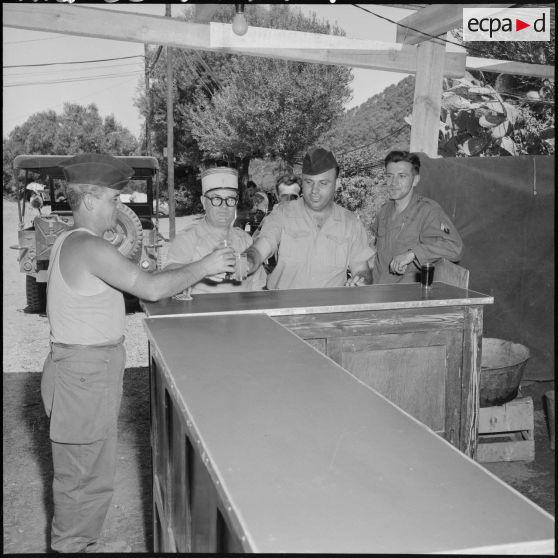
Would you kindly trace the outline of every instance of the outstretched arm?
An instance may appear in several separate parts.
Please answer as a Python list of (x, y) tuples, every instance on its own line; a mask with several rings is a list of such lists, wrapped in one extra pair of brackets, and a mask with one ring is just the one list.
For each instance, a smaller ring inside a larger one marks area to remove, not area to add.
[(260, 237), (250, 246), (243, 252), (247, 254), (248, 264), (248, 275), (250, 275), (256, 271), (260, 266), (272, 253), (272, 249), (266, 239)]
[(233, 272), (235, 268), (235, 261), (234, 254), (231, 248), (219, 248), (198, 261), (172, 269), (150, 273), (143, 271), (137, 266), (118, 252), (116, 248), (101, 238), (95, 237), (89, 237), (82, 246), (81, 258), (88, 272), (96, 276), (115, 288), (127, 292), (147, 301), (154, 301), (171, 296), (196, 283), (205, 277), (223, 272)]

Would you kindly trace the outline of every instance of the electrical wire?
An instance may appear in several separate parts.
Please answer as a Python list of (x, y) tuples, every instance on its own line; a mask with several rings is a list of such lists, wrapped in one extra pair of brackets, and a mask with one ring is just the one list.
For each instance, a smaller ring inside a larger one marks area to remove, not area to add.
[[(465, 48), (469, 51), (485, 57), (488, 53), (474, 47), (468, 45), (465, 47), (462, 43), (458, 43), (441, 37), (432, 35), (423, 31), (414, 28), (400, 23), (389, 18), (376, 13), (356, 4), (350, 4), (353, 6), (379, 18), (385, 20), (398, 26), (420, 34), (440, 44), (446, 43)], [(539, 65), (532, 62), (520, 60), (502, 58), (501, 60), (513, 62), (520, 62), (528, 64)]]
[(62, 72), (69, 74), (76, 72), (82, 72), (90, 70), (110, 69), (124, 67), (137, 66), (139, 62), (131, 62), (127, 63), (97, 66), (90, 68), (68, 68), (63, 70), (55, 69), (47, 69), (43, 71), (34, 71), (32, 75), (28, 72), (22, 73), (5, 73), (3, 78), (28, 77), (33, 76), (33, 77), (58, 75)]
[(108, 74), (78, 78), (71, 78), (37, 81), (33, 81), (10, 84), (3, 84), (3, 87), (7, 88), (31, 85), (47, 85), (67, 83), (74, 83), (86, 81), (124, 77), (128, 77), (136, 75), (141, 75), (143, 72), (139, 70), (125, 73)]
[(112, 58), (102, 59), (82, 61), (67, 61), (47, 63), (35, 64), (31, 64), (13, 65), (3, 66), (3, 69), (13, 68), (28, 67), (34, 67), (47, 66), (58, 65), (81, 64), (102, 62), (135, 58), (144, 58), (144, 55), (134, 55), (130, 56)]
[(194, 50), (194, 54), (199, 58), (203, 66), (210, 75), (214, 81), (217, 85), (219, 89), (223, 89), (223, 84), (210, 67), (201, 55), (198, 50)]
[[(107, 87), (94, 91), (88, 93), (88, 95), (72, 99), (68, 101), (64, 101), (53, 106), (57, 108), (63, 107), (67, 103), (76, 103), (84, 99), (91, 99), (92, 97), (111, 90), (122, 85), (118, 83)], [(25, 116), (24, 114), (14, 115), (10, 115), (9, 119), (8, 117), (8, 122), (16, 121)], [(44, 111), (49, 110), (48, 108)], [(4, 125), (6, 122), (4, 120)]]
[(3, 42), (3, 45), (7, 45), (18, 44), (33, 42), (44, 41), (61, 39), (62, 38), (66, 38), (65, 34), (57, 37), (52, 37), (36, 39), (17, 41)]
[(205, 81), (199, 73), (193, 64), (190, 60), (185, 51), (181, 49), (180, 51), (188, 67), (194, 76), (199, 80), (202, 86), (208, 93), (211, 98), (214, 94), (214, 92), (207, 86)]

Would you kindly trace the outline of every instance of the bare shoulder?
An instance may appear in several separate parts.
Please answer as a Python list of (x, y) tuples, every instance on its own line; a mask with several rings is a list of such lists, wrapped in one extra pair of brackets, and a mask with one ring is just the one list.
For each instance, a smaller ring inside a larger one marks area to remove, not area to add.
[(82, 262), (86, 268), (91, 268), (96, 266), (100, 262), (111, 262), (114, 266), (115, 259), (118, 260), (124, 258), (115, 246), (103, 238), (83, 231), (77, 231), (69, 236), (63, 246), (63, 250), (61, 254), (64, 259), (68, 258), (75, 262)]

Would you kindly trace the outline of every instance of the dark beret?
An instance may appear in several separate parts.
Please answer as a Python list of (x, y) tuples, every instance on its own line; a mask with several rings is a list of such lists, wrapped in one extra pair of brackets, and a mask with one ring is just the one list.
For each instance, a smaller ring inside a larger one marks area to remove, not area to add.
[(313, 175), (317, 175), (334, 168), (338, 170), (338, 164), (331, 151), (319, 147), (309, 150), (306, 154), (303, 160), (302, 170), (302, 174)]
[(59, 165), (63, 170), (66, 180), (70, 183), (95, 185), (110, 188), (116, 190), (120, 190), (125, 187), (134, 173), (133, 169), (125, 163), (110, 155), (94, 153), (85, 153), (73, 157), (63, 162)]

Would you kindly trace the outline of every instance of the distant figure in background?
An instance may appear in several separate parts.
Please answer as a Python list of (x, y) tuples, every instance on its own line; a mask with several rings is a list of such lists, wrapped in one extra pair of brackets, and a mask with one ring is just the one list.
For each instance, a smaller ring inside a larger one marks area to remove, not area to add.
[(254, 206), (254, 197), (258, 189), (256, 183), (250, 180), (246, 184), (246, 185), (242, 193), (242, 209), (249, 210), (247, 211), (252, 211)]
[(260, 190), (255, 193), (254, 198), (254, 203), (253, 208), (255, 212), (260, 211), (267, 215), (269, 208), (269, 199), (267, 193)]
[(284, 201), (290, 201), (298, 199), (300, 196), (302, 188), (302, 180), (300, 176), (286, 174), (279, 177), (276, 183), (276, 199), (278, 203)]
[[(241, 253), (252, 244), (252, 236), (241, 229), (233, 226), (236, 216), (236, 209), (238, 202), (238, 171), (228, 167), (216, 167), (203, 172), (201, 177), (202, 185), (201, 202), (205, 211), (205, 217), (192, 224), (187, 230), (179, 232), (169, 246), (165, 269), (169, 269), (199, 260), (214, 250), (224, 241), (236, 252)], [(260, 271), (238, 284), (230, 280), (225, 279), (224, 274), (203, 278), (192, 287), (192, 294), (196, 294), (260, 290), (265, 286), (266, 278), (264, 270)]]
[(375, 233), (377, 251), (373, 266), (373, 283), (403, 283), (416, 282), (418, 270), (423, 263), (436, 261), (442, 257), (454, 262), (460, 258), (463, 247), (463, 242), (453, 223), (435, 200), (418, 195), (414, 190), (420, 180), (420, 159), (416, 154), (405, 151), (391, 151), (385, 158), (386, 179), (389, 199), (381, 208), (378, 215)]
[(29, 203), (31, 207), (38, 211), (39, 215), (42, 215), (41, 210), (44, 204), (43, 198), (41, 193), (39, 192), (33, 192), (33, 194), (31, 195)]

